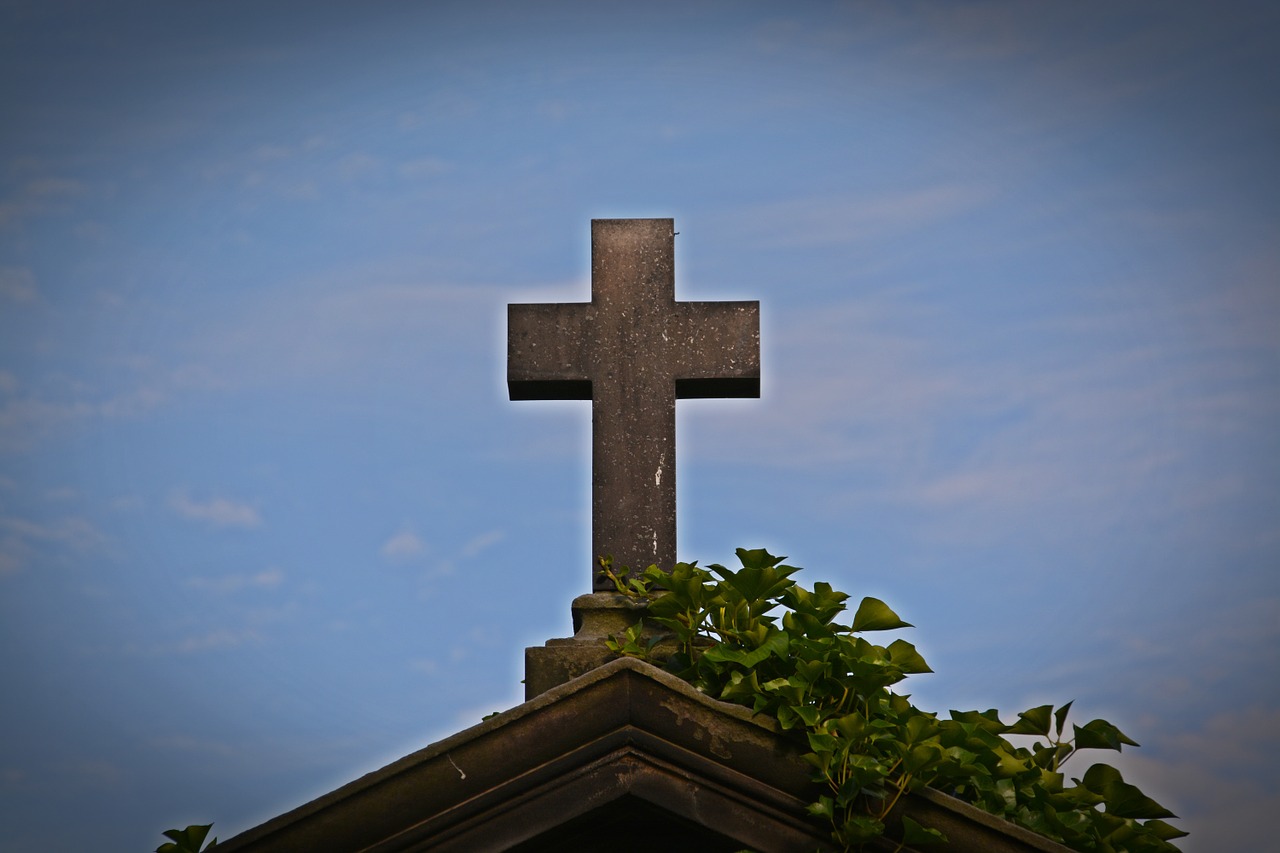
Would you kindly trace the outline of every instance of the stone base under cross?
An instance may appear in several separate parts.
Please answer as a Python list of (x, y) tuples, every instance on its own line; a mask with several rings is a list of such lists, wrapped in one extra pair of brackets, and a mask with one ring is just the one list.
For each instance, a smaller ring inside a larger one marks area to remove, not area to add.
[[(620, 637), (647, 614), (647, 604), (645, 600), (619, 593), (598, 592), (579, 596), (572, 602), (571, 609), (575, 633), (573, 637), (550, 639), (544, 645), (525, 648), (525, 697), (526, 701), (604, 664), (617, 657), (604, 643), (611, 636)], [(646, 628), (645, 636), (663, 636), (658, 629)]]

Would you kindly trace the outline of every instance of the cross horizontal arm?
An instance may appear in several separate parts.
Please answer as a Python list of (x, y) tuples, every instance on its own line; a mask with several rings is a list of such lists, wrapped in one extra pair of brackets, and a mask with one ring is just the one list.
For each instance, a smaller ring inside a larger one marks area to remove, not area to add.
[(588, 400), (592, 397), (588, 355), (591, 345), (587, 335), (590, 303), (565, 303), (561, 304), (508, 304), (508, 343), (507, 380), (510, 400)]
[(671, 325), (676, 339), (668, 344), (672, 356), (676, 395), (680, 399), (709, 398), (755, 398), (760, 394), (759, 303), (755, 301), (732, 302), (675, 302), (675, 319)]

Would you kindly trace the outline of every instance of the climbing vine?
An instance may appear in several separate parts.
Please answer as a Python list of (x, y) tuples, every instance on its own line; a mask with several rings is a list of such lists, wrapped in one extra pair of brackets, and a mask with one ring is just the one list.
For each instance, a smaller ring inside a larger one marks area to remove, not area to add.
[[(825, 792), (808, 808), (812, 816), (830, 823), (833, 840), (850, 852), (883, 835), (892, 808), (906, 793), (928, 785), (1078, 850), (1105, 853), (1177, 851), (1171, 840), (1188, 834), (1164, 822), (1175, 815), (1122, 778), (1119, 770), (1097, 762), (1068, 783), (1062, 765), (1082, 750), (1116, 750), (1138, 744), (1101, 718), (1067, 727), (1072, 703), (1039, 706), (1018, 714), (1016, 722), (1005, 724), (996, 711), (951, 711), (949, 720), (917, 708), (894, 687), (910, 675), (932, 671), (914, 646), (901, 638), (881, 647), (859, 634), (912, 627), (879, 599), (864, 597), (847, 625), (839, 621), (849, 596), (820, 581), (807, 590), (790, 577), (799, 570), (764, 550), (737, 549), (741, 569), (680, 563), (668, 574), (654, 567), (634, 573), (603, 558), (600, 566), (621, 593), (650, 599), (646, 620), (607, 641), (612, 652), (657, 663), (709, 695), (771, 716), (807, 749), (803, 756)], [(942, 832), (902, 818), (902, 844), (914, 846), (944, 839)], [(1030, 748), (1013, 744), (1006, 735), (1032, 736)]]

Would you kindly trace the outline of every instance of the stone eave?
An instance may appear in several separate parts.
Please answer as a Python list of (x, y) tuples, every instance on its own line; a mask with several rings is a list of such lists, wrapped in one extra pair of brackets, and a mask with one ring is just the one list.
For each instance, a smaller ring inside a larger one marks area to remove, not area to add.
[[(781, 734), (774, 720), (705, 696), (685, 682), (645, 662), (617, 659), (512, 709), (407, 756), (218, 845), (228, 853), (311, 851), (318, 853), (417, 851), (591, 850), (581, 842), (605, 832), (617, 836), (599, 850), (735, 851), (747, 846), (762, 853), (798, 853), (832, 849), (822, 826), (809, 818), (804, 809), (819, 793), (793, 741)], [(1067, 848), (935, 791), (925, 790), (904, 797), (897, 811), (949, 835), (952, 851), (1067, 853)], [(635, 833), (655, 832), (643, 846)]]

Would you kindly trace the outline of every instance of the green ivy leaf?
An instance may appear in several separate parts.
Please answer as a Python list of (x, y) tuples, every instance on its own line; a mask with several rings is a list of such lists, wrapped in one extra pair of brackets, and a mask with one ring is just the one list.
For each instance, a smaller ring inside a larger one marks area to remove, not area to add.
[[(740, 672), (733, 672), (722, 688), (719, 698), (729, 701), (750, 700), (762, 692), (759, 684), (756, 671), (749, 671), (745, 676)], [(748, 701), (740, 701), (740, 704), (753, 704)]]
[(786, 557), (776, 557), (772, 555), (765, 549), (750, 549), (736, 548), (735, 552), (744, 568), (758, 569), (771, 568), (782, 562)]
[(839, 747), (835, 737), (830, 734), (819, 732), (809, 732), (807, 735), (808, 742), (811, 750), (819, 755), (835, 753)]
[(847, 844), (860, 844), (883, 835), (884, 831), (884, 825), (881, 821), (869, 817), (855, 816), (850, 819), (839, 834), (839, 839)]
[(901, 620), (899, 616), (881, 600), (871, 597), (864, 597), (855, 615), (851, 630), (855, 632), (889, 630), (914, 626)]
[(924, 827), (905, 814), (902, 818), (902, 825), (903, 829), (902, 840), (903, 845), (913, 847), (920, 845), (928, 845), (948, 842), (947, 836), (937, 829)]
[(949, 712), (952, 720), (973, 727), (973, 729), (995, 734), (1002, 734), (1009, 728), (1000, 721), (998, 709), (990, 709), (984, 712), (974, 711), (961, 711), (953, 710)]
[(1186, 836), (1190, 833), (1178, 829), (1158, 819), (1147, 820), (1143, 825), (1144, 829), (1163, 841), (1167, 841)]
[(869, 727), (867, 719), (859, 713), (855, 712), (830, 721), (829, 725), (843, 738), (850, 741), (860, 741), (869, 736)]
[[(213, 824), (208, 825), (190, 825), (183, 830), (173, 829), (167, 830), (161, 833), (172, 841), (158, 847), (156, 853), (200, 853), (203, 844)], [(206, 849), (212, 849), (217, 843), (215, 838)]]
[(732, 662), (747, 668), (754, 668), (771, 656), (775, 655), (781, 657), (786, 655), (790, 637), (784, 632), (779, 631), (775, 633), (767, 640), (754, 650), (748, 651), (730, 648), (724, 645), (716, 646), (710, 649), (703, 655), (703, 659), (713, 662)]
[(729, 587), (739, 594), (744, 602), (754, 604), (770, 602), (796, 583), (788, 577), (799, 569), (795, 567), (785, 566), (775, 566), (770, 564), (746, 566), (736, 572), (731, 572), (720, 567), (713, 567)]
[(821, 712), (817, 708), (810, 706), (792, 706), (791, 710), (808, 726), (813, 727), (817, 726), (821, 719)]
[(1056, 732), (1059, 739), (1063, 734), (1066, 719), (1074, 700), (1068, 702), (1056, 711), (1054, 715)]
[(940, 727), (937, 721), (932, 715), (921, 713), (911, 717), (907, 722), (905, 732), (906, 736), (904, 742), (909, 745), (919, 743), (933, 737), (938, 733)]
[(927, 769), (935, 766), (941, 761), (944, 754), (942, 747), (938, 743), (928, 742), (914, 745), (908, 754), (903, 757), (903, 766), (908, 773), (918, 776)]
[(832, 758), (832, 753), (828, 752), (817, 753), (811, 752), (802, 755), (801, 758), (815, 768), (822, 775), (814, 781), (820, 781), (824, 778), (827, 771), (830, 766)]
[(1011, 752), (1006, 749), (998, 749), (994, 751), (998, 759), (997, 767), (1001, 775), (1008, 777), (1016, 776), (1028, 770), (1028, 763)]
[(1064, 785), (1064, 774), (1043, 769), (1040, 772), (1039, 784), (1047, 793), (1051, 794), (1062, 793)]
[(893, 665), (906, 674), (932, 673), (933, 671), (928, 665), (912, 644), (904, 640), (898, 639), (888, 646), (889, 657)]
[(1146, 795), (1136, 786), (1126, 783), (1119, 783), (1108, 796), (1105, 807), (1108, 813), (1120, 817), (1141, 820), (1156, 818), (1176, 818), (1177, 815)]
[(1136, 742), (1124, 735), (1118, 728), (1104, 720), (1096, 719), (1083, 726), (1073, 726), (1075, 734), (1075, 745), (1076, 749), (1094, 748), (1121, 751), (1121, 745), (1139, 746)]
[(1049, 735), (1050, 717), (1053, 709), (1053, 705), (1043, 705), (1018, 714), (1020, 720), (1007, 730), (1007, 734), (1021, 734), (1045, 736)]
[(1082, 784), (1090, 790), (1101, 795), (1104, 799), (1106, 814), (1116, 817), (1142, 820), (1177, 816), (1143, 793), (1137, 787), (1124, 782), (1120, 771), (1110, 765), (1095, 764), (1085, 773)]
[(833, 799), (829, 796), (824, 795), (820, 797), (818, 802), (812, 803), (807, 806), (807, 810), (810, 815), (817, 817), (831, 819), (835, 818)]

